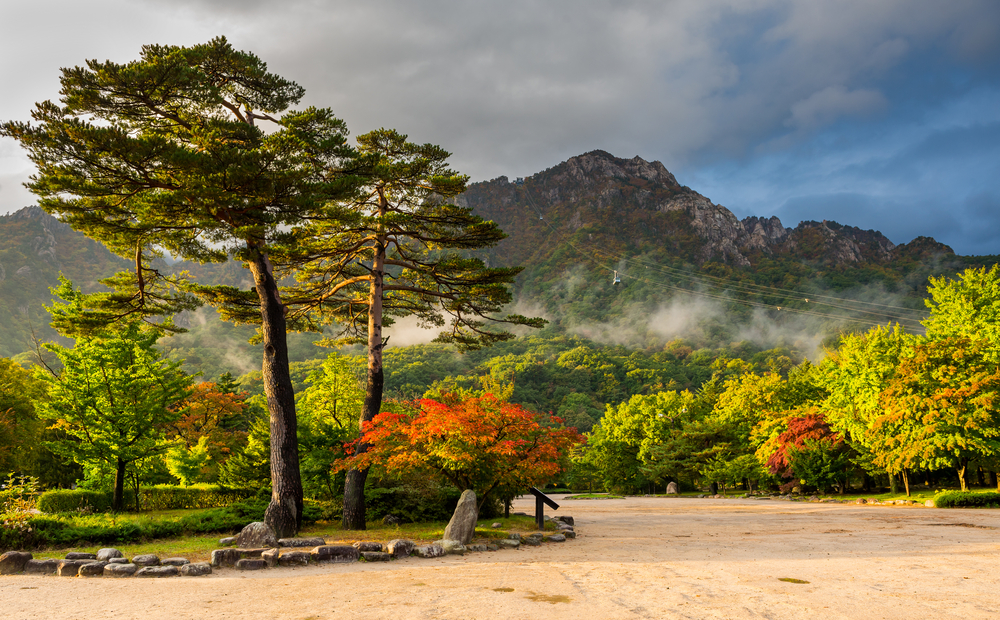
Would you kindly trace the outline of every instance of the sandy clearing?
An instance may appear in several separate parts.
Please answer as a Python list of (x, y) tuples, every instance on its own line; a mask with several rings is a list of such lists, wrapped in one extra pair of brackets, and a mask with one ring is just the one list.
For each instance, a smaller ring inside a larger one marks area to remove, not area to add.
[[(581, 618), (587, 620), (613, 618), (982, 618), (1000, 616), (997, 588), (1000, 583), (1000, 512), (738, 500), (631, 498), (620, 500), (565, 500), (557, 514), (574, 515), (581, 537), (563, 544), (429, 560), (412, 558), (387, 564), (356, 564), (240, 573), (225, 569), (209, 577), (160, 580), (118, 580), (22, 576), (0, 577), (0, 615), (9, 620), (43, 617), (177, 619), (484, 618)], [(523, 499), (514, 508), (529, 511), (530, 503)], [(804, 579), (808, 584), (782, 582), (779, 578)]]

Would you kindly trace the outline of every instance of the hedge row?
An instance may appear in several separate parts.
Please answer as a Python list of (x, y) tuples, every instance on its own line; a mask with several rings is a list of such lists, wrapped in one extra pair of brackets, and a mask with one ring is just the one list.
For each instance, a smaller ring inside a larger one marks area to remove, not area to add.
[[(140, 487), (138, 512), (174, 509), (209, 508), (224, 507), (254, 496), (256, 492), (248, 489), (232, 489), (220, 487), (183, 487), (164, 485)], [(74, 490), (53, 490), (41, 494), (38, 501), (38, 509), (45, 513), (90, 512), (97, 513), (110, 511), (112, 503), (112, 492), (76, 489)], [(136, 510), (134, 494), (126, 492), (125, 502), (127, 509)]]
[(940, 508), (972, 507), (977, 508), (995, 508), (1000, 507), (1000, 492), (974, 492), (948, 491), (936, 495), (933, 500), (935, 507)]

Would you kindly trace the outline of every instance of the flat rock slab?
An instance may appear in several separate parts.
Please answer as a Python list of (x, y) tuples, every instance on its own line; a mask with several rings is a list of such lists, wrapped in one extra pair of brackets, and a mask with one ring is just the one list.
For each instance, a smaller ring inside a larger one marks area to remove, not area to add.
[(115, 548), (102, 548), (97, 552), (96, 556), (96, 560), (101, 561), (106, 561), (115, 558), (123, 558), (124, 554), (119, 550)]
[(298, 548), (322, 546), (326, 544), (325, 538), (317, 537), (307, 537), (303, 538), (283, 538), (278, 540), (278, 546), (283, 547)]
[(260, 558), (263, 552), (268, 550), (264, 548), (251, 549), (237, 548), (231, 548), (229, 549), (217, 549), (212, 551), (211, 558), (211, 565), (216, 568), (221, 567), (234, 567), (236, 563), (241, 559), (250, 558)]
[(235, 544), (236, 538), (234, 535), (229, 537), (224, 537), (219, 540), (219, 546), (230, 546)]
[(361, 559), (367, 562), (388, 562), (392, 557), (390, 554), (378, 551), (362, 551), (360, 554)]
[(267, 568), (267, 562), (261, 558), (245, 558), (237, 561), (235, 566), (236, 570), (245, 571), (261, 570)]
[(289, 551), (278, 556), (278, 565), (287, 567), (290, 566), (305, 566), (309, 564), (311, 553), (304, 551)]
[(66, 554), (65, 559), (70, 560), (87, 560), (96, 561), (97, 559), (96, 554), (91, 553), (75, 552), (71, 552)]
[(384, 552), (383, 543), (373, 541), (359, 541), (352, 544), (360, 552)]
[(179, 569), (175, 566), (147, 566), (139, 569), (134, 575), (138, 578), (152, 578), (173, 577), (179, 575)]
[(188, 559), (181, 557), (172, 557), (161, 560), (160, 564), (166, 566), (174, 566), (179, 567), (191, 563)]
[(385, 551), (396, 558), (405, 557), (409, 556), (413, 552), (415, 545), (412, 540), (402, 539), (394, 539), (389, 541), (386, 545)]
[(104, 569), (108, 564), (108, 562), (102, 561), (93, 561), (80, 566), (79, 573), (80, 577), (96, 577), (104, 575)]
[(26, 563), (33, 558), (32, 554), (28, 552), (14, 551), (9, 551), (0, 555), (0, 575), (4, 575), (15, 574), (23, 571)]
[(435, 544), (430, 545), (417, 546), (413, 550), (412, 556), (413, 555), (424, 558), (434, 558), (441, 557), (445, 555), (444, 549), (439, 545)]
[(155, 566), (160, 565), (160, 559), (157, 555), (151, 554), (145, 554), (141, 555), (135, 556), (132, 559), (132, 563), (142, 567)]
[(360, 556), (360, 552), (352, 546), (344, 545), (324, 545), (315, 548), (311, 551), (312, 561), (326, 563), (324, 562), (345, 563), (354, 562), (358, 560)]
[(566, 536), (563, 534), (553, 534), (551, 535), (546, 535), (543, 539), (547, 542), (557, 542), (557, 543), (566, 541)]
[(63, 560), (58, 563), (56, 574), (62, 577), (74, 577), (78, 575), (80, 567), (93, 561), (91, 560)]
[(484, 552), (488, 550), (486, 544), (475, 544), (471, 545), (467, 545), (466, 547), (468, 551), (473, 552)]
[(497, 541), (497, 546), (500, 548), (514, 549), (518, 549), (521, 544), (521, 540), (507, 539), (502, 539)]
[(25, 562), (23, 571), (27, 574), (55, 574), (59, 564), (62, 560), (49, 559), (45, 560), (38, 560), (32, 559)]
[(191, 563), (183, 565), (179, 569), (179, 573), (183, 576), (202, 576), (212, 574), (212, 567), (207, 563)]
[[(131, 562), (128, 559), (123, 557), (117, 557), (113, 558), (107, 559), (107, 563), (112, 564), (127, 564)], [(97, 560), (100, 561), (102, 560)]]
[(139, 567), (137, 565), (129, 563), (127, 564), (119, 564), (109, 564), (104, 567), (104, 577), (115, 577), (119, 578), (126, 577), (132, 577), (137, 571)]

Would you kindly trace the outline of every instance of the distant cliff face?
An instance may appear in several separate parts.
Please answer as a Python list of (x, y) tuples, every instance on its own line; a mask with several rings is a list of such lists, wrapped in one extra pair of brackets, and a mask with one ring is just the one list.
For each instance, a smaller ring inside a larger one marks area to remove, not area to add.
[[(640, 158), (620, 159), (600, 150), (575, 157), (529, 178), (520, 186), (505, 177), (472, 185), (459, 200), (500, 225), (511, 236), (497, 252), (523, 264), (553, 240), (548, 230), (538, 225), (539, 217), (563, 234), (584, 230), (592, 241), (597, 233), (602, 246), (638, 249), (651, 244), (674, 250), (677, 257), (699, 264), (714, 260), (741, 267), (749, 267), (762, 257), (779, 256), (802, 259), (828, 265), (860, 263), (881, 263), (893, 260), (897, 246), (879, 232), (841, 225), (831, 221), (806, 221), (789, 230), (776, 218), (747, 217), (741, 221), (729, 210), (679, 183), (659, 161), (648, 162)], [(923, 250), (951, 254), (951, 249), (928, 239)]]

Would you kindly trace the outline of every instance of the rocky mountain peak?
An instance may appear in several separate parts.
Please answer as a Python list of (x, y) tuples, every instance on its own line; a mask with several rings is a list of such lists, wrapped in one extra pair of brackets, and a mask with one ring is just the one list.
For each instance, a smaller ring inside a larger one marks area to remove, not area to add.
[(679, 187), (675, 177), (658, 161), (649, 162), (638, 156), (628, 159), (619, 158), (601, 150), (595, 150), (569, 159), (553, 169), (557, 178), (576, 181), (587, 185), (611, 179), (625, 181), (640, 179), (652, 183), (672, 187)]

